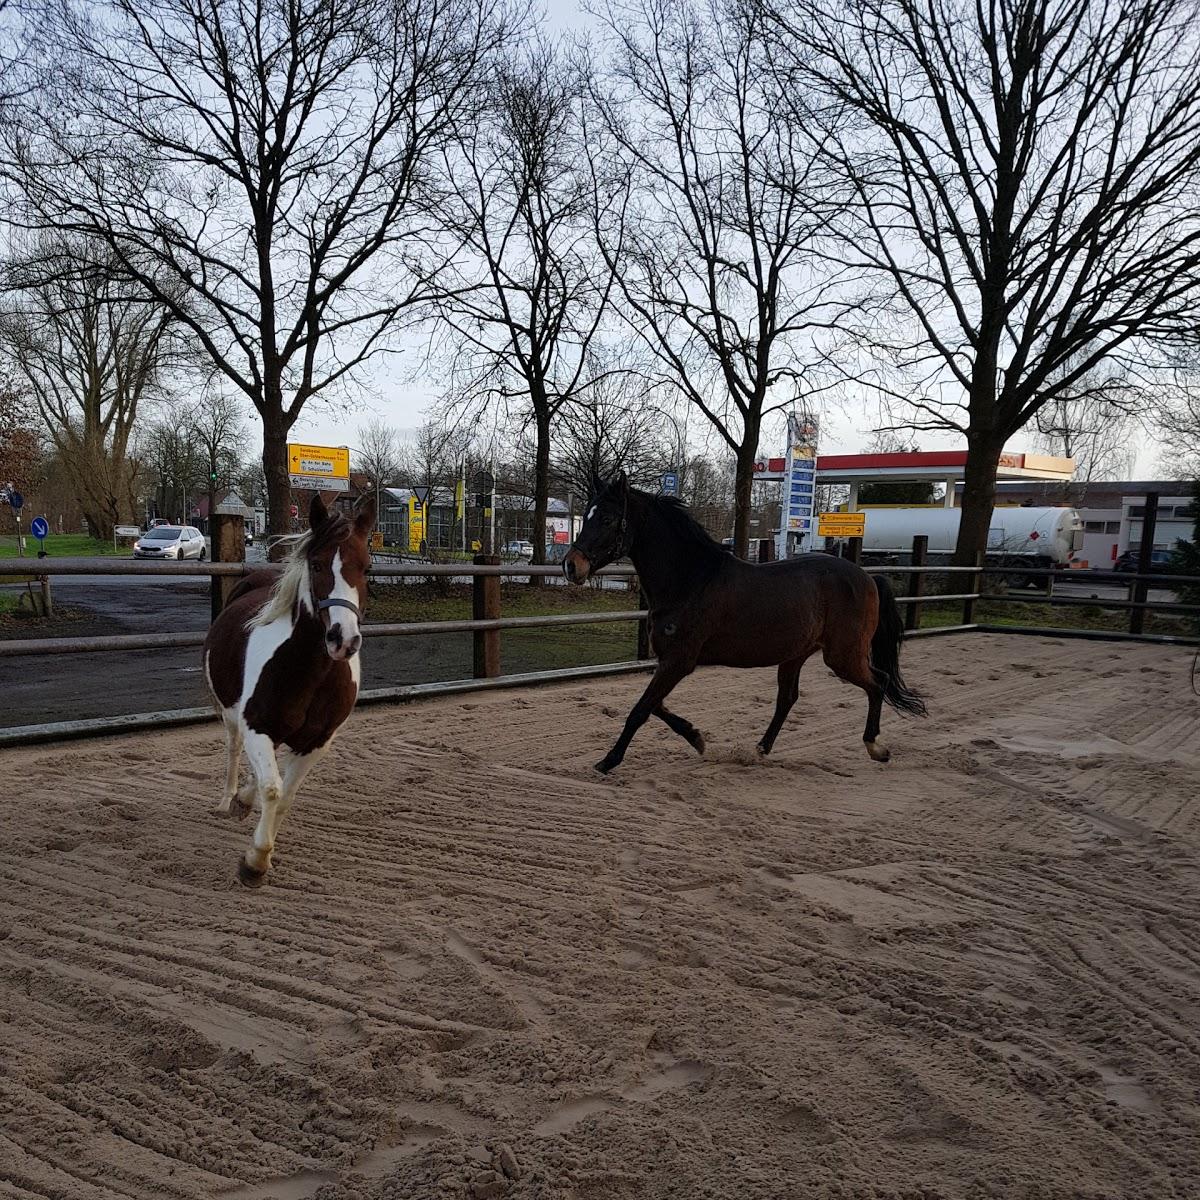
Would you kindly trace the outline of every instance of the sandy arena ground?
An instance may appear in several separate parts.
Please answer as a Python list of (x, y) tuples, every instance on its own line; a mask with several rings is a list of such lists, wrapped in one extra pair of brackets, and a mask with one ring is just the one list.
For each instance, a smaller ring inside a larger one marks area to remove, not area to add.
[(222, 769), (218, 727), (4, 753), (0, 834), (0, 1199), (97, 1200), (178, 1197), (237, 1200), (658, 1200), (1198, 1198), (1200, 1190), (1200, 702), (1189, 692), (1184, 649), (970, 635), (916, 642), (905, 649), (909, 680), (929, 693), (930, 721), (884, 717), (893, 763), (873, 765), (860, 748), (864, 701), (813, 661), (773, 757), (757, 762), (752, 747), (771, 715), (773, 672), (702, 671), (671, 702), (711, 738), (705, 760), (656, 722), (609, 780), (590, 773), (645, 680), (639, 677), (358, 712), (284, 825), (271, 884), (257, 893), (239, 888), (233, 870), (250, 828), (210, 816)]

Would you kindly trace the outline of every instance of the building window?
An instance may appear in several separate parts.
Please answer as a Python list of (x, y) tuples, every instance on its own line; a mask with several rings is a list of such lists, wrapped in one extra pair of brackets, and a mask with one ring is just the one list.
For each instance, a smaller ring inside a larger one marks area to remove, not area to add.
[(1089, 533), (1101, 533), (1105, 532), (1105, 522), (1099, 521), (1085, 521), (1084, 525), (1085, 531)]

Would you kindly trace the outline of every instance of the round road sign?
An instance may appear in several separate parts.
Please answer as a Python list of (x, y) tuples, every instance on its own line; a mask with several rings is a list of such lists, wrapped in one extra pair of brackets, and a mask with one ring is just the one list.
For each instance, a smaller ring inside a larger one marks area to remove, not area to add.
[(40, 516), (33, 519), (30, 528), (32, 536), (40, 541), (45, 538), (49, 531), (48, 523), (45, 517)]

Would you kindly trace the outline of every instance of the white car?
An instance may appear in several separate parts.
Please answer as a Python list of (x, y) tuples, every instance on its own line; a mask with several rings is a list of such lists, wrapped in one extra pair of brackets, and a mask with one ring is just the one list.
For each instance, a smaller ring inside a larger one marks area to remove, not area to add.
[(150, 529), (135, 542), (133, 552), (134, 558), (157, 559), (174, 559), (179, 560), (193, 558), (203, 562), (206, 556), (205, 539), (197, 528), (173, 525), (164, 525)]
[(507, 542), (504, 547), (504, 553), (522, 559), (532, 559), (534, 550), (532, 541), (520, 539)]

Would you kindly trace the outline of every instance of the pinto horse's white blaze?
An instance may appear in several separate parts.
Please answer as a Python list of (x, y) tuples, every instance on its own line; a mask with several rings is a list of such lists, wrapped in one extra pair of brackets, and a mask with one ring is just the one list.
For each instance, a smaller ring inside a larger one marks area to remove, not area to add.
[(357, 587), (348, 582), (343, 573), (340, 549), (334, 556), (332, 566), (334, 585), (328, 599), (342, 601), (355, 607), (349, 608), (339, 604), (325, 609), (328, 625), (326, 636), (326, 648), (334, 659), (354, 658), (361, 645), (362, 639), (357, 609), (360, 598)]

